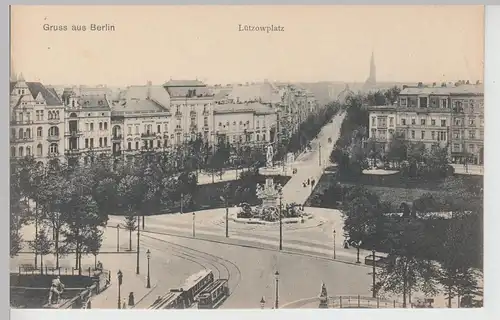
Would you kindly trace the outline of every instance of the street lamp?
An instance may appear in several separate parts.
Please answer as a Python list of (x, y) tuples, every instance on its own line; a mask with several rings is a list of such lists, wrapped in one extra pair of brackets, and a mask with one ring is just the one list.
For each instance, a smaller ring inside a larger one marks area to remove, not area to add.
[(373, 285), (372, 292), (372, 297), (375, 298), (376, 298), (377, 293), (376, 290), (376, 265), (375, 258), (376, 258), (375, 254), (376, 252), (374, 247), (372, 250), (372, 287)]
[(282, 220), (282, 201), (283, 195), (281, 183), (277, 185), (278, 190), (279, 200), (279, 221), (280, 235), (279, 250), (282, 250), (283, 235)]
[(334, 259), (336, 259), (336, 231), (334, 228), (333, 233), (333, 245)]
[(319, 141), (319, 166), (321, 166), (321, 144)]
[(140, 216), (138, 216), (137, 223), (137, 240), (136, 259), (136, 274), (139, 274), (140, 272)]
[(266, 302), (264, 297), (263, 295), (260, 301), (261, 310), (262, 309), (264, 309), (265, 303)]
[[(226, 213), (225, 218), (226, 234), (226, 238), (230, 237), (229, 236), (228, 231), (228, 221), (229, 223), (228, 214), (228, 201), (226, 197), (220, 196), (220, 199), (224, 202), (225, 206)], [(227, 188), (227, 185), (226, 186)]]
[(276, 290), (275, 305), (275, 309), (278, 309), (279, 305), (279, 272), (277, 271), (275, 272)]
[(121, 288), (123, 275), (120, 269), (117, 274), (118, 280), (118, 298), (117, 302), (118, 306), (118, 309), (121, 309)]
[(195, 218), (196, 216), (194, 211), (192, 215), (193, 217), (193, 238), (195, 238)]
[(148, 267), (147, 280), (147, 284), (146, 288), (151, 288), (150, 275), (150, 265), (151, 253), (149, 249), (148, 249), (146, 253), (146, 255), (148, 263)]
[(117, 227), (117, 252), (119, 252), (119, 243), (120, 245), (119, 234), (120, 224), (117, 224), (116, 229)]

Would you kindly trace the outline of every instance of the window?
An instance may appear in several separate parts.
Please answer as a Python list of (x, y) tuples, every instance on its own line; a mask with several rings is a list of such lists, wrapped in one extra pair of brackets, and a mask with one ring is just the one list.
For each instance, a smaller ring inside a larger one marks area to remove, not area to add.
[(161, 125), (158, 124), (157, 127), (157, 133), (161, 133)]
[(40, 120), (43, 121), (44, 119), (44, 112), (42, 109), (40, 112)]
[(416, 119), (414, 118), (411, 119), (411, 124), (414, 125), (416, 125)]
[(85, 127), (87, 132), (90, 131), (89, 128), (89, 123), (85, 123)]
[(128, 142), (128, 150), (131, 150), (131, 142)]
[(99, 138), (99, 147), (102, 147), (103, 146), (103, 142), (102, 138)]
[(436, 125), (436, 120), (435, 119), (431, 119), (431, 125), (434, 126)]
[(30, 112), (27, 112), (26, 117), (28, 122), (32, 121), (31, 120), (31, 117)]
[(91, 137), (89, 141), (90, 143), (90, 148), (94, 148), (94, 139), (92, 138)]
[(42, 144), (38, 144), (37, 147), (37, 156), (42, 156), (43, 154), (43, 148)]
[(394, 125), (394, 118), (390, 117), (389, 119), (389, 123), (391, 127)]
[(139, 149), (139, 142), (137, 141), (136, 140), (135, 147), (136, 150)]
[(58, 154), (58, 145), (56, 143), (52, 143), (51, 145), (50, 143), (49, 149), (49, 153), (52, 154)]
[(260, 135), (258, 134), (256, 134), (256, 141), (260, 141)]
[(30, 139), (31, 137), (31, 129), (27, 128), (25, 132), (25, 138), (26, 138)]
[[(256, 124), (256, 128), (259, 128), (260, 126), (259, 120), (257, 120)], [(257, 141), (259, 141), (258, 138)]]
[(454, 130), (456, 131), (453, 131), (453, 135), (454, 139), (459, 139), (460, 137), (460, 132), (458, 130)]
[(476, 130), (469, 130), (469, 139), (475, 139), (476, 137)]
[(104, 130), (107, 130), (108, 129), (108, 125), (107, 122), (104, 122)]
[(103, 130), (103, 123), (101, 122), (99, 122), (99, 130)]
[(414, 139), (415, 139), (415, 132), (413, 129), (411, 132), (411, 138)]
[(424, 126), (425, 126), (426, 122), (426, 119), (421, 119), (421, 125)]
[(442, 102), (441, 104), (442, 108), (446, 108), (444, 109), (448, 108), (448, 104), (447, 101), (448, 103), (447, 99), (442, 99), (441, 102)]
[(18, 138), (22, 139), (24, 135), (23, 130), (21, 127), (18, 132)]
[(208, 126), (208, 117), (204, 117), (204, 126)]
[(157, 140), (157, 148), (161, 148), (161, 141), (159, 140)]
[(27, 146), (29, 147), (26, 147), (26, 154), (27, 156), (31, 156), (31, 147)]
[(475, 126), (475, 119), (471, 118), (470, 120), (469, 118), (469, 126)]
[(475, 145), (473, 144), (469, 144), (469, 152), (474, 153), (475, 149)]
[(164, 131), (167, 132), (168, 132), (168, 123), (165, 123), (164, 126)]
[(89, 148), (89, 140), (87, 137), (85, 140), (85, 148)]
[(376, 126), (376, 117), (372, 117), (372, 126)]
[(22, 146), (20, 146), (19, 149), (19, 157), (23, 157), (24, 155), (24, 151)]
[(441, 127), (446, 127), (446, 120), (441, 120)]
[(50, 126), (48, 133), (49, 136), (59, 136), (59, 128), (55, 126), (51, 127)]
[(262, 136), (262, 141), (266, 141), (266, 135), (265, 132)]
[(402, 118), (401, 121), (401, 123), (403, 126), (406, 125), (406, 119)]
[(36, 116), (36, 121), (39, 121), (40, 119), (40, 111), (37, 111), (35, 112)]
[(139, 134), (139, 125), (135, 125), (135, 134)]
[(15, 157), (16, 155), (16, 149), (13, 145), (11, 148), (11, 157)]
[(401, 106), (406, 106), (407, 104), (407, 99), (405, 98), (401, 98), (400, 100)]
[(104, 147), (107, 147), (108, 143), (107, 137), (104, 137)]
[(128, 126), (128, 135), (132, 135), (132, 126)]
[(455, 126), (461, 126), (461, 119), (459, 118), (455, 118)]
[(460, 151), (460, 144), (454, 144), (453, 147), (453, 151), (458, 152)]
[(428, 104), (428, 98), (426, 97), (420, 97), (419, 100), (420, 104), (420, 108), (427, 108)]
[(431, 139), (434, 140), (436, 139), (435, 131), (431, 131)]
[(425, 138), (425, 131), (422, 130), (421, 133), (421, 139), (424, 140)]
[(94, 123), (92, 123), (94, 122), (90, 123), (90, 131), (94, 131)]
[(42, 137), (43, 135), (43, 131), (42, 127), (38, 127), (37, 130), (37, 137)]
[(440, 131), (439, 134), (439, 138), (438, 140), (442, 141), (446, 141), (446, 132), (444, 131)]

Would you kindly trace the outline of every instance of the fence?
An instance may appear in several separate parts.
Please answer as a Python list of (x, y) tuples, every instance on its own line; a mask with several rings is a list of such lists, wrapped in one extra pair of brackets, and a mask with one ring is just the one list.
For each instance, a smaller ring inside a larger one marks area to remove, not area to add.
[(386, 300), (377, 298), (367, 297), (363, 297), (359, 296), (336, 296), (328, 298), (328, 307), (331, 308), (403, 308), (403, 304), (394, 300)]
[(38, 274), (59, 276), (64, 275), (82, 275), (91, 277), (96, 276), (102, 272), (102, 269), (97, 269), (90, 267), (84, 269), (72, 268), (66, 268), (58, 267), (60, 268), (46, 266), (43, 268), (38, 267), (36, 268), (30, 264), (23, 264), (18, 267), (18, 275), (36, 275)]

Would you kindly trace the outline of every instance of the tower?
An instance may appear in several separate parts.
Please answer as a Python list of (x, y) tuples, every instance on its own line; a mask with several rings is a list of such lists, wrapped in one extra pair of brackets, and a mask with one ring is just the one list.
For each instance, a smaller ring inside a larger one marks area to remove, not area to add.
[(374, 52), (372, 50), (372, 53), (370, 61), (370, 71), (369, 76), (365, 83), (365, 86), (372, 86), (376, 84), (376, 69), (374, 56)]

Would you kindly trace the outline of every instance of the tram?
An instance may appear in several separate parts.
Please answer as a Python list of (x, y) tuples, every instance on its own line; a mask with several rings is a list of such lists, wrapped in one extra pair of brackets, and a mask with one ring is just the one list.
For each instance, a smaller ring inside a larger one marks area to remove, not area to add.
[(201, 271), (188, 277), (183, 285), (178, 288), (172, 288), (169, 293), (158, 299), (151, 305), (149, 309), (183, 309), (191, 307), (196, 300), (197, 296), (208, 286), (214, 282), (214, 276), (212, 270), (201, 270)]
[(200, 293), (198, 301), (198, 309), (215, 309), (219, 307), (230, 294), (228, 284), (228, 279), (218, 279), (208, 286)]

